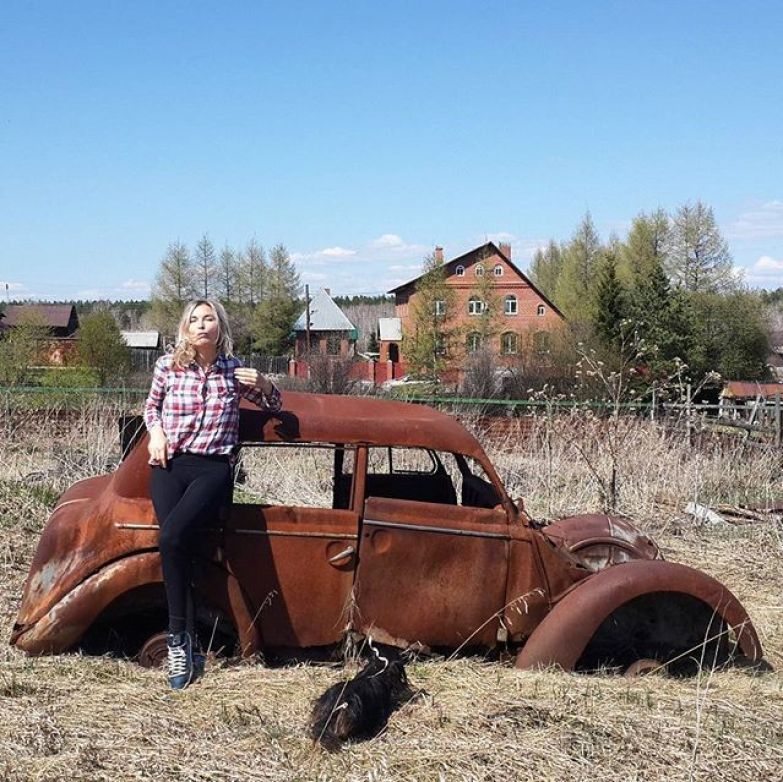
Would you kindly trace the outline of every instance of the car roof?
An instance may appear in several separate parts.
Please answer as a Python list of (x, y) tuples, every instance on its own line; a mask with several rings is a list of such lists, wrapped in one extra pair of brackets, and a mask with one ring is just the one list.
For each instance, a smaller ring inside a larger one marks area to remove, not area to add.
[(245, 442), (312, 442), (420, 447), (459, 453), (483, 460), (487, 458), (478, 441), (454, 418), (425, 405), (366, 397), (331, 395), (283, 391), (283, 409), (278, 413), (269, 413), (242, 399), (240, 415), (240, 441)]

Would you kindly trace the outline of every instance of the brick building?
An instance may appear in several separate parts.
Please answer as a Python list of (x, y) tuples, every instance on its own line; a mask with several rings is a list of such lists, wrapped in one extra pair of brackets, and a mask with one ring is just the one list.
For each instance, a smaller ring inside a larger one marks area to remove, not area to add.
[[(477, 328), (477, 319), (481, 314), (485, 305), (480, 299), (477, 289), (482, 277), (488, 275), (492, 282), (493, 297), (498, 305), (492, 323), (494, 334), (486, 345), (492, 352), (510, 363), (532, 345), (540, 350), (545, 350), (549, 333), (565, 322), (562, 313), (526, 276), (512, 261), (510, 245), (489, 242), (445, 263), (445, 284), (453, 290), (456, 310), (447, 327), (455, 332), (458, 343), (450, 345), (449, 352), (456, 363), (462, 361), (466, 355), (483, 347)], [(400, 323), (397, 329), (386, 323), (386, 329), (381, 329), (380, 358), (383, 362), (398, 355), (400, 361), (405, 361), (402, 337), (413, 332), (413, 306), (416, 298), (416, 286), (421, 276), (400, 285), (389, 292), (395, 295), (395, 319)], [(442, 248), (437, 247), (434, 254), (442, 259)], [(387, 333), (395, 336), (385, 338)]]

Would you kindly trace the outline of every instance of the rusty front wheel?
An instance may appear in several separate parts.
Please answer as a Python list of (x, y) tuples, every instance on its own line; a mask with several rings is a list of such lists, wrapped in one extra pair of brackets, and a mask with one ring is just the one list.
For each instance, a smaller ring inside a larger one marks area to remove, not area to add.
[(141, 666), (145, 668), (159, 668), (163, 666), (167, 658), (167, 633), (164, 631), (155, 634), (148, 638), (141, 648), (138, 655), (138, 661)]

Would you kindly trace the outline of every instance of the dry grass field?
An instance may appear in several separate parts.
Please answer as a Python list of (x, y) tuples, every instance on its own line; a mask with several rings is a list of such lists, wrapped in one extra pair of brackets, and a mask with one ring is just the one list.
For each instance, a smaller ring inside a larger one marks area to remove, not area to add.
[(58, 493), (75, 479), (103, 471), (116, 455), (114, 412), (109, 405), (95, 404), (65, 421), (48, 415), (8, 416), (0, 428), (0, 639), (0, 779), (12, 782), (36, 780), (428, 780), (767, 780), (783, 780), (783, 615), (783, 529), (779, 516), (761, 513), (756, 520), (703, 525), (683, 515), (683, 506), (694, 499), (706, 505), (750, 503), (756, 507), (783, 494), (780, 454), (770, 450), (713, 442), (690, 448), (681, 438), (646, 422), (622, 421), (609, 431), (594, 422), (568, 418), (535, 420), (522, 439), (511, 435), (491, 445), (492, 457), (513, 495), (525, 497), (529, 511), (539, 519), (598, 508), (615, 453), (618, 507), (658, 539), (667, 558), (695, 565), (725, 582), (750, 610), (774, 673), (753, 674), (745, 670), (704, 670), (696, 679), (678, 680), (655, 674), (631, 680), (614, 675), (571, 675), (556, 670), (532, 673), (475, 658), (417, 662), (409, 666), (410, 681), (422, 694), (393, 715), (386, 730), (373, 740), (330, 755), (313, 746), (304, 731), (311, 700), (347, 673), (341, 668), (308, 666), (271, 669), (239, 662), (214, 663), (202, 681), (181, 693), (170, 693), (161, 673), (142, 669), (130, 661), (72, 655), (31, 659), (6, 646), (25, 576), (41, 529)]

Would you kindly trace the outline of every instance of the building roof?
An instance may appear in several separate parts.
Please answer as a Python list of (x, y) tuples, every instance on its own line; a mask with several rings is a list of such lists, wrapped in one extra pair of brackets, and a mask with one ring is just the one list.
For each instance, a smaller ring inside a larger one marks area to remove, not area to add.
[(397, 317), (378, 318), (379, 328), (379, 340), (384, 341), (398, 341), (402, 339), (401, 319)]
[(133, 348), (158, 348), (160, 344), (160, 332), (156, 331), (128, 331), (122, 330), (121, 334), (127, 346)]
[(42, 320), (45, 325), (51, 328), (68, 328), (72, 317), (75, 316), (75, 307), (71, 305), (33, 304), (25, 304), (21, 305), (7, 305), (4, 310), (3, 322), (8, 326), (14, 327), (23, 322), (26, 316), (31, 314)]
[[(510, 259), (494, 242), (490, 241), (469, 251), (458, 257), (444, 263), (447, 275), (451, 277), (457, 265), (468, 265), (490, 254), (498, 255), (517, 273), (520, 278), (525, 281), (551, 309), (564, 318), (563, 314), (559, 309)], [(417, 277), (392, 289), (388, 293), (397, 293), (409, 287), (414, 287), (424, 274)]]
[(752, 381), (727, 381), (721, 392), (721, 397), (732, 398), (742, 398), (744, 399), (761, 397), (762, 398), (769, 398), (773, 397), (777, 394), (783, 395), (783, 383), (763, 383)]
[[(356, 328), (334, 301), (326, 290), (322, 288), (312, 296), (310, 303), (310, 331), (355, 331)], [(307, 316), (307, 309), (305, 309), (298, 318), (294, 326), (294, 331), (302, 332), (307, 330), (306, 320)]]

